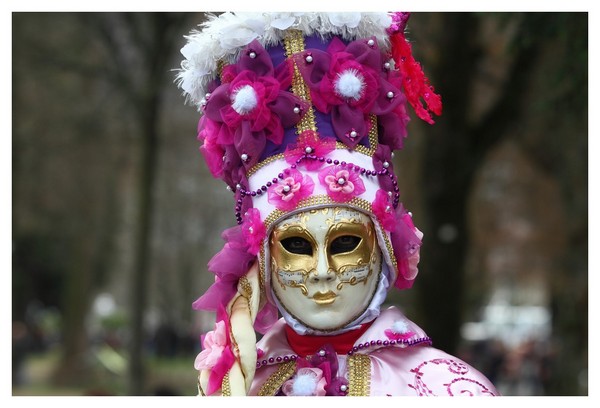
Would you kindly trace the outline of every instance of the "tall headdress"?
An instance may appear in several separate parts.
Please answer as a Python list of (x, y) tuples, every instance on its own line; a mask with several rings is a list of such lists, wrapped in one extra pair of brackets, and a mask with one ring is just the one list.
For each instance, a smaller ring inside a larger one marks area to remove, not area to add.
[(196, 360), (201, 394), (245, 394), (250, 386), (257, 361), (254, 329), (263, 333), (276, 321), (277, 313), (270, 289), (269, 233), (277, 222), (296, 212), (330, 206), (345, 206), (365, 213), (373, 220), (386, 268), (389, 284), (401, 289), (409, 288), (416, 276), (422, 234), (413, 225), (410, 214), (403, 209), (392, 160), (393, 150), (402, 149), (408, 121), (407, 104), (411, 105), (419, 118), (433, 124), (432, 114), (441, 115), (441, 101), (413, 56), (403, 32), (410, 13), (226, 13), (211, 17), (187, 37), (188, 42), (181, 51), (185, 58), (177, 77), (178, 84), (190, 102), (197, 106), (201, 114), (198, 129), (201, 151), (213, 176), (224, 181), (232, 193), (234, 213), (238, 225), (223, 232), (224, 247), (208, 264), (208, 270), (215, 274), (215, 283), (194, 303), (193, 308), (216, 311), (218, 324), (203, 339), (204, 349)]

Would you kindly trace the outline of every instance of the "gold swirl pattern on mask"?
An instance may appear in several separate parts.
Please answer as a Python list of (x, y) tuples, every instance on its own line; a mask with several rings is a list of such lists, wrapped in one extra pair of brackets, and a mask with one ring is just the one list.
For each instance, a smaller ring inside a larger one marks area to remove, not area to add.
[[(336, 327), (325, 329), (320, 328), (316, 328), (308, 324), (302, 319), (289, 310), (277, 295), (277, 294), (274, 290), (273, 293), (278, 300), (281, 307), (290, 315), (295, 319), (308, 328), (313, 330), (322, 332), (327, 333), (332, 333), (338, 331), (342, 329), (362, 315), (371, 303), (377, 291), (375, 289), (365, 304), (365, 307), (355, 315), (350, 318), (345, 322)], [(379, 268), (377, 279), (378, 279), (377, 285), (379, 285), (379, 280), (381, 280), (382, 275), (381, 262)]]
[[(304, 283), (300, 283), (291, 280), (288, 282), (284, 282), (281, 278), (281, 272), (291, 272), (285, 269), (280, 269), (277, 264), (275, 259), (273, 257), (271, 260), (271, 270), (276, 271), (275, 275), (279, 284), (283, 290), (286, 290), (286, 287), (295, 288), (299, 288), (304, 296), (308, 296), (308, 290)], [(301, 270), (299, 271), (292, 271), (295, 272), (300, 272), (303, 277), (302, 279), (305, 283), (307, 275), (309, 275), (310, 271), (305, 271)]]
[[(316, 195), (303, 200), (298, 204), (293, 213), (300, 212), (304, 209), (317, 210), (321, 209), (325, 210), (325, 207), (340, 207), (340, 203), (333, 201), (328, 195)], [(343, 204), (344, 207), (349, 207), (354, 208), (368, 214), (372, 214), (372, 207), (371, 203), (357, 196), (348, 202)], [(265, 227), (269, 232), (271, 227), (282, 218), (291, 214), (280, 210), (273, 210), (264, 220)], [(259, 264), (261, 289), (264, 289), (267, 281), (266, 274), (266, 266), (265, 261), (266, 253), (263, 246), (261, 246)], [(387, 234), (383, 233), (382, 237), (393, 268), (397, 271), (397, 261), (394, 255), (394, 251)], [(385, 231), (375, 216), (371, 218), (378, 224), (381, 231)]]

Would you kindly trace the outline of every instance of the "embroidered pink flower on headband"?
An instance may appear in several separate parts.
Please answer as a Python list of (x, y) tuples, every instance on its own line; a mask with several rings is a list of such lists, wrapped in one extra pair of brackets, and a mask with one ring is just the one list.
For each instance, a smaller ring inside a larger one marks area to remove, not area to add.
[(286, 177), (270, 187), (268, 191), (268, 202), (270, 203), (280, 210), (285, 211), (293, 210), (301, 200), (310, 196), (314, 189), (314, 183), (309, 175), (305, 175), (294, 169), (287, 171)]
[(344, 166), (338, 165), (331, 166), (328, 166), (319, 173), (319, 179), (321, 183), (326, 189), (329, 196), (336, 202), (346, 202), (362, 194), (366, 191), (364, 184), (357, 173), (350, 170)]

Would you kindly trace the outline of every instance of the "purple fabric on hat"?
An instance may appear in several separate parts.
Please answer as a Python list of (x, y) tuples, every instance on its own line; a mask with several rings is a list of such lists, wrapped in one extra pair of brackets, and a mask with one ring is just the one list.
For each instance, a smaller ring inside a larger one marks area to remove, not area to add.
[[(384, 79), (380, 78), (379, 83), (379, 89), (380, 91), (371, 112), (377, 115), (382, 115), (391, 113), (399, 104), (406, 102), (406, 98), (402, 92), (396, 87)], [(390, 99), (388, 96), (388, 92), (392, 92), (394, 96)]]
[[(363, 138), (367, 138), (368, 134), (367, 123), (368, 117), (360, 110), (347, 104), (334, 106), (331, 116), (331, 122), (334, 129), (338, 129), (337, 136), (345, 144), (351, 148), (354, 148)], [(344, 136), (352, 131), (356, 131), (357, 137), (353, 138)]]
[(236, 184), (240, 182), (240, 178), (238, 175), (238, 171), (242, 165), (241, 160), (235, 146), (231, 145), (226, 146), (224, 155), (223, 164), (223, 179), (233, 190)]
[[(384, 169), (383, 163), (388, 162), (387, 170), (391, 173), (393, 173), (393, 165), (391, 157), (391, 149), (387, 145), (379, 144), (373, 157), (373, 165), (376, 171), (380, 171)], [(386, 174), (383, 175), (378, 175), (378, 180), (380, 185), (383, 190), (388, 191), (393, 191), (393, 187), (392, 179)]]
[[(238, 73), (244, 70), (249, 70), (260, 76), (274, 76), (274, 65), (269, 54), (257, 40), (253, 40), (241, 54), (238, 63), (237, 62)], [(253, 52), (254, 58), (249, 55)]]
[(375, 45), (371, 46), (367, 45), (367, 39), (363, 39), (354, 41), (348, 44), (345, 51), (353, 55), (355, 60), (360, 63), (368, 66), (372, 68), (377, 71), (381, 70), (382, 65), (381, 58), (381, 53), (377, 45), (377, 40), (373, 36), (371, 39), (375, 41)]
[(407, 115), (401, 119), (397, 114), (391, 113), (378, 117), (378, 130), (380, 143), (387, 145), (393, 150), (399, 150), (403, 148), (404, 144), (404, 139), (407, 135), (406, 125), (411, 118)]
[(272, 112), (276, 113), (276, 114), (284, 128), (290, 128), (298, 122), (299, 115), (294, 112), (294, 107), (298, 106), (302, 111), (306, 111), (308, 104), (288, 92), (279, 92), (278, 98), (268, 106)]
[(251, 168), (254, 164), (258, 163), (260, 152), (262, 152), (266, 143), (265, 131), (253, 132), (251, 130), (251, 123), (248, 121), (242, 121), (240, 125), (236, 130), (234, 135), (235, 145), (238, 155), (246, 154), (248, 156), (248, 160), (242, 162), (246, 169)]

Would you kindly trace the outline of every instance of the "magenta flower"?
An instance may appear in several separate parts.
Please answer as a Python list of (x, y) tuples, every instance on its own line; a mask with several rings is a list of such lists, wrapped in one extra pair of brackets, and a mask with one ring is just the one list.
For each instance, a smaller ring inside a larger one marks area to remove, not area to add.
[(383, 70), (382, 55), (375, 38), (361, 39), (351, 42), (347, 46), (336, 36), (330, 43), (326, 51), (315, 49), (309, 49), (295, 55), (295, 60), (311, 92), (311, 98), (316, 109), (327, 114), (331, 114), (332, 126), (337, 137), (350, 148), (354, 148), (362, 139), (368, 136), (369, 114), (384, 115), (392, 112), (403, 99), (401, 90), (387, 80)]
[(388, 339), (397, 341), (400, 340), (407, 340), (412, 337), (415, 333), (409, 329), (408, 322), (401, 320), (395, 322), (390, 329), (385, 329), (384, 333)]
[(285, 382), (282, 387), (282, 392), (288, 396), (326, 396), (325, 386), (328, 384), (322, 370), (318, 368), (306, 367), (298, 369), (298, 370), (294, 378)]
[(372, 205), (372, 210), (383, 227), (387, 231), (393, 231), (396, 225), (397, 220), (396, 219), (395, 209), (393, 207), (391, 198), (385, 190), (379, 189), (376, 193), (376, 197)]
[(336, 202), (346, 202), (360, 195), (366, 191), (364, 184), (356, 172), (350, 171), (340, 165), (335, 165), (324, 168), (319, 174), (319, 179), (321, 183), (326, 189), (329, 196)]
[(266, 234), (266, 229), (261, 219), (259, 210), (255, 208), (250, 208), (245, 214), (245, 218), (242, 227), (242, 232), (248, 246), (248, 254), (257, 255), (260, 250), (261, 244)]
[(204, 110), (208, 123), (212, 122), (213, 127), (218, 129), (217, 142), (222, 145), (234, 145), (238, 154), (242, 159), (243, 165), (247, 168), (256, 165), (268, 139), (277, 145), (282, 144), (284, 129), (296, 124), (301, 118), (307, 107), (306, 102), (286, 90), (291, 86), (293, 71), (291, 63), (287, 60), (275, 68), (268, 53), (256, 39), (243, 51), (238, 62), (224, 68), (222, 82), (208, 97)]
[[(290, 164), (296, 164), (298, 160), (306, 156), (323, 157), (335, 149), (335, 138), (320, 138), (318, 133), (312, 130), (306, 130), (299, 135), (295, 144), (290, 144), (287, 148), (284, 154), (286, 161)], [(318, 169), (323, 165), (323, 161), (315, 159), (304, 159), (298, 163), (299, 166), (303, 166), (308, 170), (313, 171)]]
[(270, 187), (268, 191), (268, 202), (270, 203), (280, 210), (285, 211), (290, 211), (294, 209), (301, 200), (310, 196), (314, 189), (314, 183), (309, 175), (304, 175), (297, 170), (293, 169), (287, 172), (286, 177)]

